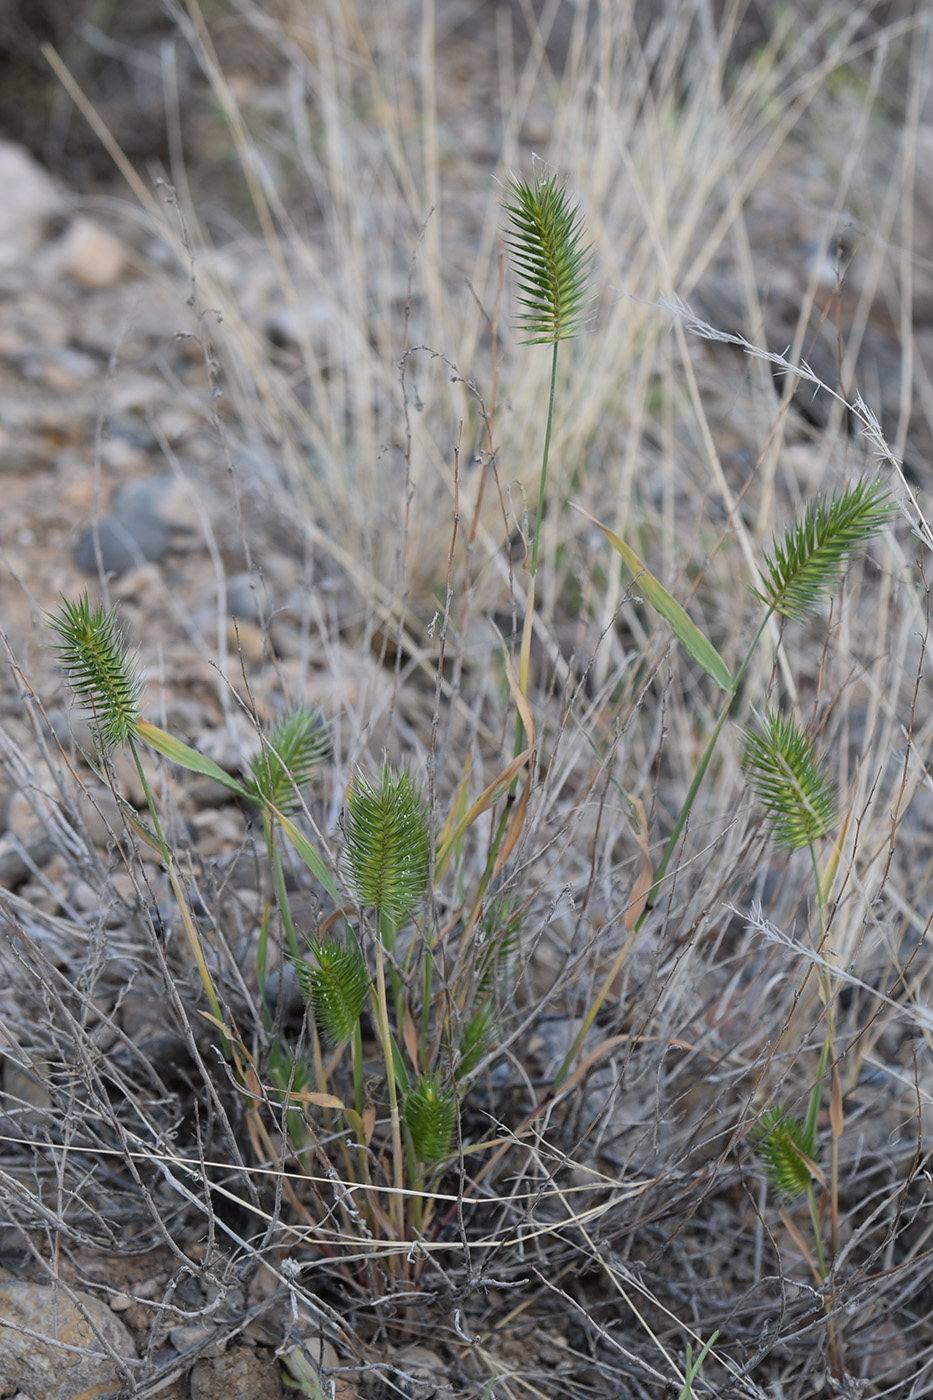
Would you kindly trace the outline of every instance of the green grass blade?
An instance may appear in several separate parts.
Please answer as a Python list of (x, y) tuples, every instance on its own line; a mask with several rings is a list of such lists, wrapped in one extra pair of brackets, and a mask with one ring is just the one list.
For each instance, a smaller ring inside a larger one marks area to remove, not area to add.
[(680, 643), (721, 689), (729, 693), (733, 691), (733, 679), (726, 664), (715, 647), (691, 620), (683, 608), (662, 585), (625, 541), (586, 512), (580, 511), (600, 528), (620, 555), (649, 603), (669, 625)]
[(136, 727), (137, 734), (147, 745), (181, 767), (204, 776), (212, 778), (237, 795), (247, 800), (253, 800), (246, 788), (212, 760), (160, 728), (140, 719)]

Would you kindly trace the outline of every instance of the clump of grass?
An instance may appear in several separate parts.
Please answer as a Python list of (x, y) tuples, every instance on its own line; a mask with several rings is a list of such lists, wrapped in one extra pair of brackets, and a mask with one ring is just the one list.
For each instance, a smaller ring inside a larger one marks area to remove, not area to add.
[[(333, 634), (395, 666), (388, 760), (324, 749), (313, 711), (287, 718), (237, 779), (140, 718), (104, 737), (104, 747), (133, 740), (218, 783), (262, 820), (265, 912), (249, 935), (263, 989), (275, 942), (288, 952), (311, 1010), (299, 1028), (260, 996), (255, 1026), (213, 963), (203, 988), (216, 1048), (204, 1094), (216, 1113), (229, 1080), (248, 1126), (250, 1157), (223, 1177), (258, 1233), (229, 1224), (237, 1257), (308, 1272), (278, 1274), (284, 1316), (299, 1296), (372, 1378), (427, 1316), (441, 1319), (452, 1376), (519, 1395), (552, 1386), (808, 1395), (836, 1318), (804, 1310), (789, 1235), (837, 1317), (847, 1307), (867, 1328), (848, 1365), (870, 1372), (873, 1318), (884, 1315), (923, 1366), (925, 1331), (897, 1301), (903, 1280), (923, 1281), (916, 1134), (899, 1143), (872, 1076), (881, 1076), (904, 1122), (917, 1108), (902, 1085), (907, 1026), (921, 1026), (924, 873), (911, 864), (910, 821), (923, 822), (923, 755), (930, 736), (909, 638), (925, 629), (907, 561), (882, 534), (891, 506), (858, 441), (804, 428), (789, 406), (792, 381), (806, 380), (808, 287), (777, 388), (762, 357), (737, 372), (729, 350), (688, 352), (682, 307), (670, 335), (658, 299), (691, 295), (730, 240), (745, 250), (749, 194), (826, 76), (861, 55), (860, 19), (832, 5), (811, 21), (785, 17), (749, 66), (731, 74), (683, 8), (664, 13), (644, 55), (637, 34), (577, 11), (574, 72), (554, 154), (580, 191), (603, 291), (570, 351), (509, 359), (490, 270), (499, 215), (466, 200), (452, 223), (469, 229), (472, 299), (467, 309), (434, 254), (451, 254), (449, 207), (428, 220), (404, 294), (411, 249), (444, 175), (429, 84), (409, 106), (390, 30), (368, 46), (370, 16), (351, 4), (316, 17), (314, 34), (270, 24), (298, 119), (291, 158), (314, 180), (325, 170), (327, 222), (306, 241), (250, 151), (254, 139), (189, 5), (190, 33), (252, 171), (251, 193), (287, 300), (321, 297), (325, 343), (306, 333), (284, 367), (266, 356), (195, 220), (190, 229), (200, 295), (222, 311), (229, 432), (277, 461), (311, 506), (308, 549), (337, 562), (360, 613)], [(737, 1105), (762, 1103), (757, 1160), (783, 1198), (784, 1235), (744, 1195), (755, 1177), (735, 1154)], [(173, 1161), (173, 1125), (140, 1106), (147, 1166), (211, 1203), (206, 1163)], [(295, 789), (323, 774), (334, 790), (333, 860)], [(389, 863), (410, 847), (390, 840), (395, 798), (407, 808), (413, 884), (384, 906)], [(344, 151), (376, 112), (370, 179), (349, 180)], [(764, 847), (747, 798), (756, 781), (790, 853)], [(793, 452), (817, 442), (835, 487), (797, 482)], [(403, 316), (409, 438), (396, 453), (396, 370)], [(443, 346), (447, 395), (426, 394), (423, 343)], [(558, 177), (531, 177), (531, 201), (548, 191), (574, 231), (578, 217)], [(520, 667), (490, 640), (517, 598)], [(509, 91), (543, 90), (544, 34)], [(720, 460), (716, 416), (720, 393), (743, 451)], [(413, 725), (403, 703), (426, 673), (438, 702)], [(749, 257), (735, 274), (757, 339), (759, 298)], [(523, 594), (506, 534), (524, 534), (533, 587)], [(794, 1185), (808, 1197), (814, 1244), (806, 1247), (791, 1208)], [(500, 1334), (505, 1296), (517, 1326), (536, 1325), (534, 1347)], [(159, 807), (125, 817), (158, 850)], [(840, 209), (858, 201), (855, 155), (837, 189)], [(823, 1173), (826, 1087), (832, 1145), (848, 1162)], [(196, 949), (213, 932), (182, 888)], [(564, 508), (572, 498), (606, 526), (598, 536)], [(535, 222), (513, 231), (508, 261), (541, 232)], [(109, 685), (106, 668), (85, 692), (96, 715)], [(833, 780), (823, 789), (811, 735), (819, 734)], [(797, 510), (787, 533), (765, 546), (775, 516)], [(876, 545), (886, 568), (862, 577), (864, 553)], [(823, 1212), (847, 1214), (841, 1248)], [(501, 153), (499, 175), (522, 162), (514, 148)], [(297, 884), (313, 906), (292, 917)], [(799, 850), (816, 882), (796, 880)], [(463, 419), (463, 457), (448, 450)]]

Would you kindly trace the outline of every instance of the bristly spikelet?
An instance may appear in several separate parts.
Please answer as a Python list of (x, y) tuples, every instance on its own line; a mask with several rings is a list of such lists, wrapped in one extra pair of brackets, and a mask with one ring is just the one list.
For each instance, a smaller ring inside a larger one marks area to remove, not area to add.
[(267, 800), (281, 812), (288, 814), (299, 806), (298, 790), (307, 783), (327, 752), (327, 732), (319, 711), (308, 706), (300, 706), (280, 720), (266, 736), (261, 750), (250, 763), (247, 787), (254, 801), (261, 807)]
[(297, 962), (296, 967), (299, 983), (306, 998), (310, 1001), (315, 1020), (322, 1034), (333, 1043), (338, 1044), (351, 1039), (370, 995), (370, 979), (362, 954), (354, 942), (342, 947), (339, 943), (319, 940), (310, 944), (313, 963)]
[(456, 1102), (453, 1095), (441, 1088), (439, 1075), (435, 1072), (423, 1076), (405, 1097), (404, 1110), (405, 1125), (410, 1135), (415, 1158), (420, 1163), (432, 1165), (447, 1156), (456, 1120)]
[(896, 508), (882, 481), (864, 479), (827, 499), (819, 498), (807, 507), (802, 518), (785, 532), (783, 543), (773, 540), (773, 557), (766, 557), (761, 590), (754, 590), (755, 596), (778, 613), (789, 618), (801, 619), (811, 612), (828, 589), (834, 585), (844, 564), (856, 550), (866, 545), (885, 525)]
[(759, 733), (749, 730), (746, 734), (744, 765), (779, 843), (791, 848), (799, 848), (813, 844), (831, 831), (837, 820), (837, 803), (834, 788), (823, 769), (813, 743), (794, 721), (769, 710)]
[(494, 1039), (495, 1025), (494, 1010), (490, 1002), (484, 1002), (466, 1024), (458, 1046), (459, 1058), (455, 1069), (459, 1080), (468, 1076), (491, 1047)]
[(429, 855), (429, 833), (424, 803), (409, 773), (393, 771), (386, 763), (378, 790), (361, 775), (354, 780), (347, 792), (347, 820), (345, 862), (349, 882), (359, 903), (371, 907), (397, 922), (413, 912), (425, 897)]
[(90, 713), (96, 723), (102, 745), (106, 749), (123, 746), (135, 738), (140, 717), (139, 703), (142, 687), (136, 657), (129, 650), (125, 629), (120, 625), (114, 611), (106, 612), (101, 604), (92, 611), (86, 593), (75, 602), (64, 599), (58, 614), (48, 614), (49, 625), (62, 638), (55, 648), (66, 670), (69, 683), (77, 699)]
[(810, 1163), (815, 1151), (815, 1133), (809, 1133), (806, 1127), (787, 1115), (781, 1107), (775, 1107), (762, 1114), (754, 1130), (753, 1139), (771, 1188), (790, 1201), (806, 1191), (811, 1181)]
[(536, 171), (532, 182), (513, 179), (509, 182), (509, 196), (503, 203), (513, 231), (505, 240), (519, 282), (519, 304), (525, 308), (518, 316), (519, 327), (526, 332), (524, 343), (554, 343), (574, 336), (586, 319), (591, 246), (582, 244), (583, 220), (569, 202), (566, 189), (555, 176), (544, 178)]

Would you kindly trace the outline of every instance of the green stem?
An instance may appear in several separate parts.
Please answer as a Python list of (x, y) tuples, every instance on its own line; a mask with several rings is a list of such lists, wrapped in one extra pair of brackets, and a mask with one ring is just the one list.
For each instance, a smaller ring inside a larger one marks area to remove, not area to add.
[(732, 690), (727, 699), (695, 772), (691, 784), (654, 875), (654, 882), (645, 906), (635, 926), (638, 931), (653, 906), (659, 889), (686, 823), (722, 730), (733, 706), (741, 682), (772, 614), (773, 610), (769, 608), (735, 677)]
[(173, 854), (162, 831), (155, 802), (134, 740), (131, 735), (127, 741), (135, 764), (160, 850), (172, 888), (192, 955), (194, 959), (213, 1016), (218, 1025), (224, 1055), (229, 1057), (231, 1050), (230, 1043), (222, 1028), (224, 1021), (220, 1005), (189, 906), (175, 867)]
[[(529, 658), (534, 616), (538, 557), (548, 471), (556, 387), (556, 375), (559, 340), (555, 339), (553, 343), (547, 414), (533, 538), (527, 606), (523, 629), (519, 678), (519, 685), (523, 694), (527, 695)], [(516, 723), (515, 757), (521, 752), (524, 741), (524, 725), (519, 713)], [(510, 789), (514, 793), (518, 779)]]
[(402, 980), (392, 961), (394, 957), (396, 928), (395, 921), (381, 910), (377, 916), (377, 937), (380, 947), (386, 949), (390, 957), (389, 964), (389, 979), (392, 990), (394, 1007), (396, 1016), (396, 1033), (401, 1037), (404, 1030), (404, 1001)]
[(553, 344), (548, 406), (536, 516), (536, 521), (532, 552), (531, 569), (532, 578), (536, 577), (537, 571), (538, 552), (547, 479), (556, 387), (556, 375), (559, 340), (555, 339)]
[(394, 1183), (397, 1189), (393, 1205), (398, 1238), (402, 1239), (404, 1226), (404, 1199), (402, 1193), (405, 1184), (404, 1159), (394, 1057), (388, 1018), (385, 971), (385, 955), (381, 939), (376, 937), (376, 1010), (378, 1031), (386, 1069), (392, 1138)]

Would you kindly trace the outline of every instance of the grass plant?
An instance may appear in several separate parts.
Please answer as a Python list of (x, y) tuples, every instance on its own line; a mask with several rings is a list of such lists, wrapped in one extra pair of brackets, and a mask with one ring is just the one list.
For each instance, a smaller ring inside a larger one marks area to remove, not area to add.
[[(159, 1276), (159, 1300), (134, 1299), (153, 1329), (132, 1383), (142, 1398), (175, 1376), (158, 1340), (181, 1313), (229, 1344), (261, 1318), (281, 1355), (312, 1337), (298, 1371), (306, 1392), (385, 1398), (424, 1384), (425, 1349), (452, 1395), (685, 1396), (933, 1395), (926, 1176), (930, 710), (925, 693), (928, 525), (922, 488), (930, 413), (911, 338), (927, 272), (914, 244), (931, 18), (918, 7), (806, 6), (761, 26), (749, 7), (662, 7), (643, 30), (632, 6), (575, 7), (560, 35), (551, 6), (502, 43), (484, 102), (495, 152), (478, 172), (462, 84), (491, 46), (439, 6), (239, 7), (219, 29), (189, 0), (175, 17), (243, 169), (247, 211), (228, 246), (192, 194), (184, 121), (176, 113), (170, 200), (128, 169), (203, 352), (203, 414), (237, 521), (215, 567), (245, 569), (263, 600), (261, 535), (298, 540), (307, 565), (298, 640), (261, 604), (262, 651), (229, 659), (222, 615), (211, 721), (179, 706), (193, 683), (159, 667), (164, 638), (148, 600), (37, 597), (53, 615), (58, 658), (99, 741), (83, 755), (11, 646), (18, 712), (0, 725), (3, 766), (51, 835), (57, 862), (3, 891), (3, 1221), (41, 1269), (106, 1290), (97, 1259), (137, 1249)], [(275, 80), (232, 80), (219, 47), (233, 29)], [(154, 1003), (180, 1044), (163, 1060), (128, 1013)], [(880, 319), (904, 347), (892, 398), (873, 337)], [(202, 743), (218, 723), (253, 745), (222, 768)], [(308, 697), (328, 678), (327, 723)], [(281, 316), (264, 335), (270, 286)], [(209, 854), (212, 826), (234, 833)]]

